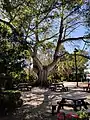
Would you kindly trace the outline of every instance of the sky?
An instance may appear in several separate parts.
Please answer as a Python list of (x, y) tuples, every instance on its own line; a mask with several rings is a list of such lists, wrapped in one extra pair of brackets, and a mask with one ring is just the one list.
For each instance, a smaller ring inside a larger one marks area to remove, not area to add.
[[(65, 49), (70, 53), (72, 53), (76, 47), (78, 49), (83, 49), (84, 45), (84, 42), (80, 40), (80, 41), (70, 43), (72, 42), (70, 42), (64, 43)], [(72, 33), (70, 36), (71, 37), (80, 37), (85, 35), (86, 31), (85, 27), (81, 26), (78, 28), (73, 32)]]
[[(83, 49), (84, 45), (84, 42), (82, 41), (77, 41), (77, 44), (76, 41), (73, 45), (70, 43), (64, 43), (65, 49), (70, 53), (72, 53), (76, 47), (78, 49)], [(71, 37), (78, 37), (82, 36), (86, 34), (87, 30), (85, 27), (81, 26), (82, 27), (79, 27), (76, 31), (72, 32)], [(90, 69), (90, 59), (87, 63), (88, 66), (86, 67)], [(90, 48), (88, 48), (88, 51), (90, 51)]]

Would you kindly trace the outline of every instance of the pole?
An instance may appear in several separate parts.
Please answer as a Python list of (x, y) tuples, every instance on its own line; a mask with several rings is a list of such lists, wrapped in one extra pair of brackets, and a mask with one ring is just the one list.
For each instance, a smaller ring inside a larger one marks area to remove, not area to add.
[(29, 66), (29, 83), (30, 81), (30, 64)]
[(78, 88), (78, 84), (77, 73), (77, 65), (76, 52), (77, 52), (75, 48), (74, 54), (75, 56), (75, 69), (76, 73), (75, 74), (77, 85)]
[(30, 63), (29, 66), (29, 81), (30, 83), (30, 79), (31, 67), (32, 63)]

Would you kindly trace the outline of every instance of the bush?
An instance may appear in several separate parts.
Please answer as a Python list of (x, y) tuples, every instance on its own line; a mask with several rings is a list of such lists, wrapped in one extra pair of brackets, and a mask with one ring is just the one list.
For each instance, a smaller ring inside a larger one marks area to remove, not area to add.
[(20, 100), (21, 95), (20, 91), (18, 91), (6, 90), (8, 91), (4, 91), (0, 93), (0, 113), (5, 113), (3, 112), (7, 113), (7, 112), (15, 110), (15, 108), (20, 107), (21, 106), (23, 102), (21, 98)]
[(80, 119), (82, 120), (88, 118), (88, 113), (84, 110), (80, 110), (82, 111), (78, 111), (77, 113)]

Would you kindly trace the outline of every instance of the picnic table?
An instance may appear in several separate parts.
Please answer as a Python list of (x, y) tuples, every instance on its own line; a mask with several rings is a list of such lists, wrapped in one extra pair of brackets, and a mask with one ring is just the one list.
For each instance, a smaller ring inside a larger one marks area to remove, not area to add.
[(83, 86), (83, 90), (87, 92), (90, 92), (90, 83), (89, 83), (85, 86)]
[(31, 91), (32, 86), (28, 83), (19, 83), (18, 85), (18, 89), (22, 91), (25, 90), (29, 91), (30, 90)]
[(57, 113), (58, 111), (59, 113), (59, 110), (65, 106), (72, 107), (74, 110), (75, 111), (79, 110), (77, 108), (77, 107), (81, 108), (79, 109), (80, 111), (82, 106), (86, 109), (88, 109), (86, 102), (84, 101), (86, 98), (87, 97), (75, 96), (77, 97), (69, 96), (63, 96), (61, 101), (56, 103), (58, 103)]
[(50, 87), (49, 88), (53, 91), (59, 91), (57, 90), (62, 91), (65, 92), (63, 91), (68, 91), (68, 87), (64, 87), (63, 83), (52, 83)]

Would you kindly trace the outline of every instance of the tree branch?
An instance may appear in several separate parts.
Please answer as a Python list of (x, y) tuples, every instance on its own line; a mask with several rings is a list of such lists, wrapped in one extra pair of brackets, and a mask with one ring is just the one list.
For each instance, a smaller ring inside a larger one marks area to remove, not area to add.
[(56, 59), (56, 55), (58, 54), (61, 43), (62, 36), (64, 27), (63, 24), (63, 17), (62, 15), (60, 23), (59, 36), (56, 49), (54, 55), (54, 59)]
[(66, 28), (65, 26), (63, 33), (63, 38), (61, 39), (65, 39), (66, 35)]
[(89, 39), (90, 41), (90, 36), (83, 36), (83, 37), (71, 38), (67, 38), (63, 40), (62, 39), (62, 43), (66, 42), (67, 41), (78, 40)]
[(70, 31), (69, 32), (66, 36), (70, 35), (70, 33), (71, 33), (80, 26), (81, 26), (81, 24), (79, 25), (76, 27), (75, 27)]
[[(77, 54), (77, 56), (80, 56), (85, 58), (90, 59), (90, 56), (88, 56), (81, 54)], [(75, 54), (70, 54), (73, 55)]]
[(34, 62), (35, 60), (35, 62), (39, 68), (39, 69), (43, 69), (42, 63), (40, 61), (37, 57), (36, 55), (35, 57), (33, 56), (32, 57)]
[(69, 13), (64, 19), (64, 20), (68, 18), (70, 16), (82, 6), (78, 5), (74, 8), (74, 10)]
[(86, 43), (85, 41), (83, 48), (81, 49), (84, 50)]
[(56, 35), (60, 34), (58, 33), (57, 33), (52, 36), (48, 38), (44, 39), (38, 42), (41, 43), (42, 43), (46, 41), (47, 40), (49, 40), (55, 37), (56, 37)]
[(75, 23), (67, 27), (66, 29), (68, 29), (78, 24), (81, 24), (85, 22), (82, 22), (78, 21), (80, 22), (75, 22)]
[(59, 55), (55, 58), (57, 59), (54, 59), (52, 63), (48, 65), (48, 72), (50, 72), (56, 65), (60, 60), (60, 57), (62, 60), (62, 57), (66, 54), (68, 53), (66, 52), (65, 52), (61, 55)]
[(90, 41), (87, 41), (83, 39), (84, 42), (86, 43), (90, 43)]
[(90, 60), (90, 56), (87, 56), (80, 54), (77, 56), (81, 56), (86, 58)]

